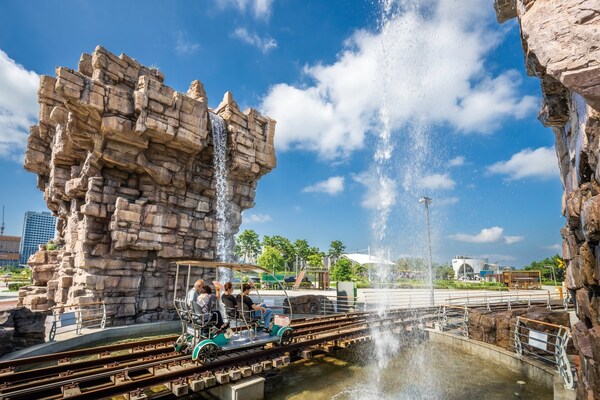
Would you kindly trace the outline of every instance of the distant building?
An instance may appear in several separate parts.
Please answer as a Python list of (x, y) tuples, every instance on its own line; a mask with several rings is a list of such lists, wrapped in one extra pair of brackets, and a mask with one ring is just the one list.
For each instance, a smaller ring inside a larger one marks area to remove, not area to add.
[(0, 266), (18, 266), (19, 262), (19, 253), (20, 247), (21, 237), (15, 236), (6, 236), (2, 235), (4, 236), (0, 236)]
[(452, 267), (455, 274), (455, 278), (459, 278), (464, 277), (468, 279), (473, 279), (476, 275), (479, 276), (482, 270), (487, 270), (488, 262), (488, 258), (474, 258), (467, 256), (456, 256), (452, 261)]
[(49, 212), (35, 212), (29, 211), (25, 213), (22, 238), (20, 249), (20, 264), (26, 264), (29, 257), (37, 251), (40, 244), (44, 244), (55, 237), (56, 227), (56, 218)]

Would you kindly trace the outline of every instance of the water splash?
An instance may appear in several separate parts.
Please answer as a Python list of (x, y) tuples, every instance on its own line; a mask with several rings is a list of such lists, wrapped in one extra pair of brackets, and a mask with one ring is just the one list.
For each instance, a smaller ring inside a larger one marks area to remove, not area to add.
[[(233, 254), (234, 242), (231, 224), (231, 201), (229, 191), (229, 185), (227, 159), (227, 131), (224, 120), (219, 116), (209, 112), (212, 129), (214, 152), (214, 161), (216, 200), (217, 240), (216, 252), (219, 261), (228, 262), (233, 262)], [(225, 268), (219, 268), (220, 279), (224, 282), (232, 281), (231, 270)]]
[[(371, 225), (373, 240), (371, 247), (379, 260), (389, 260), (389, 254), (397, 254), (401, 251), (419, 254), (423, 246), (422, 235), (418, 227), (423, 226), (424, 211), (418, 202), (422, 180), (431, 167), (431, 149), (427, 119), (422, 115), (414, 114), (398, 129), (392, 129), (398, 126), (398, 121), (392, 120), (392, 105), (390, 99), (395, 98), (389, 91), (396, 76), (406, 72), (397, 70), (398, 58), (404, 56), (404, 50), (398, 47), (398, 38), (405, 36), (417, 38), (422, 34), (418, 23), (413, 22), (420, 19), (420, 1), (379, 0), (380, 11), (379, 28), (381, 34), (380, 52), (378, 60), (378, 85), (381, 89), (378, 114), (377, 139), (373, 156), (371, 172), (374, 176), (380, 201), (376, 206)], [(387, 326), (372, 327), (372, 333), (378, 367), (374, 371), (374, 393), (380, 392), (383, 373), (390, 361), (403, 348), (398, 335), (393, 334)], [(377, 265), (375, 273), (376, 280), (375, 285), (382, 289), (386, 287), (392, 275), (391, 266), (383, 262)], [(425, 62), (416, 56), (412, 63), (418, 67), (419, 76), (406, 76), (406, 79), (413, 79), (417, 82), (426, 82), (427, 66), (421, 65)], [(393, 297), (385, 294), (378, 305), (377, 311), (380, 318), (385, 318)], [(405, 94), (414, 100), (423, 96), (425, 85), (411, 85), (417, 89)], [(412, 19), (404, 19), (405, 23), (398, 23), (397, 18), (407, 13), (417, 16)], [(402, 244), (393, 242), (398, 239), (397, 227), (403, 227), (407, 230), (401, 234)]]

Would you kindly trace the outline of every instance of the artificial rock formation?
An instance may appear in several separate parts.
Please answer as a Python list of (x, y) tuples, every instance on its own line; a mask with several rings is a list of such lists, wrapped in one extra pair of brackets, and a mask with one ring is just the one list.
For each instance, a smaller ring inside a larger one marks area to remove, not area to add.
[(600, 399), (600, 40), (600, 2), (596, 0), (575, 0), (567, 1), (545, 0), (497, 0), (495, 5), (499, 22), (517, 17), (520, 25), (526, 65), (529, 74), (537, 76), (541, 82), (543, 102), (539, 118), (544, 125), (552, 128), (556, 139), (556, 150), (564, 189), (563, 204), (563, 213), (566, 217), (566, 225), (561, 231), (563, 238), (563, 256), (567, 263), (567, 286), (575, 295), (579, 320), (573, 328), (575, 345), (581, 357), (581, 367), (578, 372), (577, 396), (581, 399)]
[(109, 314), (121, 322), (169, 318), (172, 313), (173, 281), (172, 260), (189, 258), (215, 260), (216, 234), (219, 223), (216, 219), (215, 182), (212, 139), (209, 113), (213, 112), (223, 118), (227, 129), (227, 156), (231, 210), (228, 235), (236, 233), (241, 222), (241, 212), (253, 206), (258, 179), (276, 166), (273, 144), (275, 121), (251, 109), (241, 112), (229, 91), (215, 110), (208, 109), (205, 91), (199, 81), (193, 81), (186, 95), (164, 85), (162, 72), (144, 66), (126, 55), (115, 56), (100, 46), (93, 53), (82, 54), (77, 71), (62, 67), (56, 68), (56, 77), (41, 76), (39, 94), (40, 107), (39, 124), (30, 128), (24, 168), (38, 175), (38, 185), (49, 207), (58, 217), (58, 242), (65, 246), (59, 251), (40, 251), (31, 258), (34, 286), (21, 291), (21, 303), (36, 310), (56, 305), (104, 300)]

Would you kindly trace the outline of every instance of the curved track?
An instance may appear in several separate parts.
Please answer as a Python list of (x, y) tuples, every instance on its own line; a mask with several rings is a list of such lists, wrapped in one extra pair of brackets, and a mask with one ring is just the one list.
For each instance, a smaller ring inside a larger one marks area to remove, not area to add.
[(293, 342), (285, 346), (273, 346), (259, 347), (238, 351), (221, 352), (217, 359), (205, 365), (193, 363), (189, 355), (174, 351), (172, 345), (177, 336), (121, 344), (28, 358), (0, 363), (0, 369), (3, 373), (0, 377), (0, 396), (4, 399), (50, 399), (67, 397), (81, 399), (97, 399), (130, 392), (160, 384), (180, 385), (204, 379), (203, 385), (210, 386), (208, 375), (217, 371), (227, 371), (263, 362), (286, 355), (294, 355), (300, 350), (320, 345), (343, 346), (370, 336), (372, 328), (382, 327), (400, 330), (421, 320), (424, 315), (435, 319), (435, 309), (420, 309), (417, 317), (414, 311), (406, 310), (390, 311), (383, 319), (374, 313), (356, 313), (297, 320), (293, 320), (294, 336)]

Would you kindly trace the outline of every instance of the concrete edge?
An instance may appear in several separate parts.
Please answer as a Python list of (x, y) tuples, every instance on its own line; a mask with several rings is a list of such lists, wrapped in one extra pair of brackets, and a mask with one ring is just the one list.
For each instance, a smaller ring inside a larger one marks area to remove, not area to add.
[(87, 345), (95, 346), (93, 345), (99, 341), (118, 340), (130, 338), (134, 339), (149, 336), (173, 334), (179, 333), (181, 329), (181, 325), (180, 321), (160, 321), (150, 323), (127, 325), (107, 328), (103, 330), (99, 330), (63, 340), (48, 342), (17, 351), (9, 353), (0, 358), (0, 361), (6, 361), (20, 358), (36, 356), (67, 351)]
[(576, 391), (563, 388), (562, 378), (555, 369), (538, 361), (526, 358), (497, 346), (444, 332), (431, 329), (425, 329), (429, 334), (429, 340), (451, 346), (455, 348), (505, 366), (515, 372), (524, 374), (529, 379), (535, 381), (553, 389), (555, 400), (574, 400), (576, 397)]

